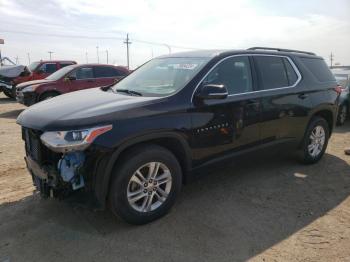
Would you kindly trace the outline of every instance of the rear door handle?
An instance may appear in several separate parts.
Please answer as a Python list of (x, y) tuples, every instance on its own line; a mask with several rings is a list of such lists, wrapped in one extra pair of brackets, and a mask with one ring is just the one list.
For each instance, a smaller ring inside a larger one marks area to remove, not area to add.
[(301, 94), (297, 96), (301, 99), (305, 99), (309, 96), (306, 94)]

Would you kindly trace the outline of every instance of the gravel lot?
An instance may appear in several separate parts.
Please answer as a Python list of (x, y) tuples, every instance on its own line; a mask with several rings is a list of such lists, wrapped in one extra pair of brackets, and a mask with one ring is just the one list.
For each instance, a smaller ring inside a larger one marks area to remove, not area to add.
[(275, 156), (264, 159), (251, 159), (240, 164), (223, 166), (190, 183), (184, 187), (179, 200), (169, 215), (155, 222), (144, 226), (130, 226), (115, 218), (108, 212), (94, 212), (73, 201), (41, 200), (33, 191), (31, 179), (26, 170), (23, 158), (24, 152), (19, 126), (15, 125), (15, 118), (25, 108), (0, 94), (0, 261), (191, 261), (350, 261), (350, 157), (344, 155), (343, 150), (346, 146), (350, 147), (350, 121), (344, 126), (335, 130), (325, 156), (317, 165), (307, 166), (301, 165), (293, 158), (286, 156)]

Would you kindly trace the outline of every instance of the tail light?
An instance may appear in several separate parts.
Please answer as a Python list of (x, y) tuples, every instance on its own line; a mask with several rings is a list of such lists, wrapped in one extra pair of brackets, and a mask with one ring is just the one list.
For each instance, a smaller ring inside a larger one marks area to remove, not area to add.
[(334, 88), (334, 91), (340, 95), (342, 92), (342, 88), (343, 90), (342, 86), (338, 85)]

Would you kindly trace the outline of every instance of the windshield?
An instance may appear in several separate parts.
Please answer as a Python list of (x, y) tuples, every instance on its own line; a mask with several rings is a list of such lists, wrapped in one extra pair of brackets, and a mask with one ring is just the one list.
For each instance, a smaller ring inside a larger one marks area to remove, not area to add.
[(30, 64), (30, 66), (29, 64), (27, 68), (32, 72), (37, 68), (40, 63), (41, 62), (34, 62)]
[(348, 80), (349, 82), (348, 75), (346, 74), (336, 74), (334, 75), (338, 84), (345, 88), (348, 87), (349, 83)]
[(68, 73), (76, 66), (74, 65), (70, 65), (72, 66), (67, 66), (63, 68), (60, 69), (47, 77), (45, 78), (48, 80), (52, 80), (56, 81), (60, 79), (66, 75)]
[(176, 92), (184, 87), (203, 67), (209, 60), (211, 58), (158, 58), (150, 61), (125, 78), (114, 86), (113, 90), (117, 92), (120, 90), (127, 90), (139, 93), (144, 96), (165, 96)]

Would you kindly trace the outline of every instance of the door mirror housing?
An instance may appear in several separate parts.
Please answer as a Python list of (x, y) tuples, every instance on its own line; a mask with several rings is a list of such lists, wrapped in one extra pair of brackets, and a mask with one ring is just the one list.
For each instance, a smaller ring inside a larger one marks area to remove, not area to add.
[(202, 87), (198, 97), (204, 100), (213, 99), (223, 99), (227, 98), (228, 94), (228, 91), (225, 85), (221, 84), (220, 85), (216, 84), (209, 84), (202, 86)]
[(44, 70), (43, 69), (39, 69), (39, 71), (38, 69), (36, 73), (39, 74), (43, 74), (44, 72)]

